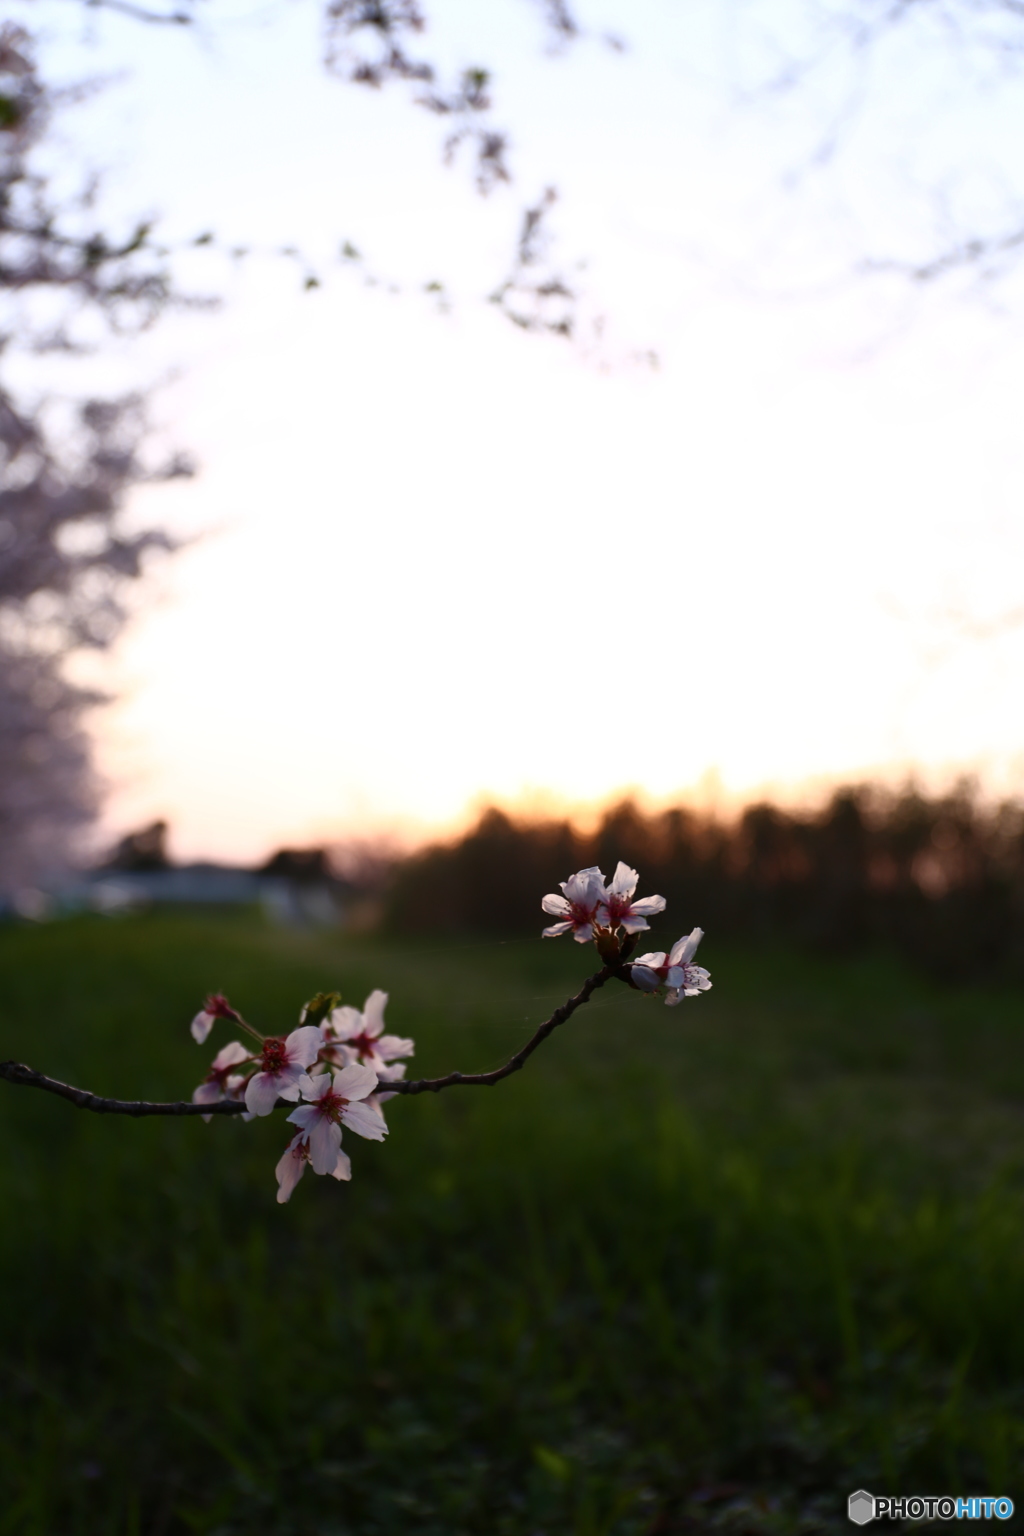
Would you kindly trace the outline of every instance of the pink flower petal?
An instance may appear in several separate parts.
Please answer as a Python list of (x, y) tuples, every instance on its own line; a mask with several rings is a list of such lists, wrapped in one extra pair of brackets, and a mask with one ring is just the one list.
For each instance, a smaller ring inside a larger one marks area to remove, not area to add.
[(342, 1122), (345, 1126), (366, 1139), (382, 1141), (388, 1133), (388, 1127), (381, 1114), (362, 1102), (351, 1102), (342, 1113)]
[(648, 967), (655, 971), (664, 968), (667, 958), (665, 952), (652, 952), (641, 955), (634, 964)]
[(279, 1094), (276, 1078), (267, 1073), (262, 1072), (256, 1074), (250, 1079), (245, 1092), (245, 1101), (247, 1109), (256, 1117), (268, 1116), (273, 1110)]
[(250, 1059), (251, 1054), (240, 1041), (232, 1041), (223, 1047), (216, 1055), (211, 1065), (211, 1071), (222, 1071), (230, 1066), (237, 1065)]
[(190, 1027), (190, 1032), (197, 1043), (204, 1044), (215, 1022), (215, 1015), (202, 1010), (193, 1017)]
[(277, 1202), (286, 1204), (304, 1171), (306, 1159), (300, 1150), (301, 1137), (297, 1136), (292, 1141), (276, 1165), (275, 1172), (278, 1184)]
[(553, 937), (562, 935), (572, 930), (574, 926), (572, 921), (563, 921), (550, 926), (542, 931), (542, 937)]
[(375, 989), (367, 998), (363, 1009), (364, 1032), (371, 1038), (375, 1038), (383, 1032), (384, 1024), (384, 1010), (388, 1001), (388, 994), (380, 989)]
[(331, 1078), (329, 1073), (322, 1073), (315, 1076), (303, 1075), (299, 1080), (298, 1086), (303, 1098), (313, 1103), (319, 1101), (331, 1088)]
[(362, 1032), (362, 1016), (358, 1010), (350, 1006), (346, 1005), (334, 1010), (330, 1016), (330, 1022), (335, 1038), (343, 1041)]
[(634, 915), (626, 915), (619, 919), (619, 924), (625, 932), (631, 934), (649, 930), (649, 924), (643, 917)]
[(393, 1035), (381, 1035), (376, 1043), (376, 1049), (379, 1056), (386, 1060), (401, 1057), (409, 1057), (415, 1054), (415, 1045), (414, 1040)]
[(314, 1105), (301, 1105), (286, 1117), (286, 1121), (298, 1125), (303, 1135), (322, 1117), (320, 1110)]
[(572, 904), (594, 910), (604, 896), (604, 874), (598, 867), (594, 866), (575, 873), (568, 881), (560, 883), (562, 890), (567, 900)]
[(541, 903), (542, 910), (550, 915), (564, 917), (570, 910), (569, 902), (563, 896), (552, 893), (544, 896)]
[(360, 1100), (372, 1093), (378, 1082), (377, 1073), (371, 1068), (362, 1064), (352, 1064), (335, 1073), (333, 1083), (333, 1091), (342, 1097), (351, 1100)]
[(344, 1151), (339, 1150), (336, 1164), (334, 1168), (331, 1172), (331, 1176), (340, 1181), (350, 1181), (352, 1176), (350, 1159)]
[(657, 990), (661, 984), (661, 979), (658, 973), (644, 965), (638, 963), (631, 966), (631, 973), (632, 979), (636, 986), (645, 991), (652, 992)]
[(285, 1042), (288, 1062), (307, 1068), (316, 1060), (322, 1041), (319, 1029), (311, 1024), (297, 1028), (288, 1035)]
[(395, 1082), (404, 1078), (407, 1068), (406, 1062), (401, 1061), (382, 1065), (376, 1068), (379, 1082)]
[(704, 935), (703, 930), (699, 928), (694, 928), (689, 935), (678, 940), (671, 950), (670, 957), (670, 963), (674, 965), (685, 964), (691, 959)]
[(665, 999), (667, 1006), (676, 1006), (683, 998), (698, 997), (700, 993), (711, 989), (712, 985), (707, 971), (702, 967), (687, 965), (670, 970), (670, 976), (680, 975), (680, 983), (670, 989)]
[(341, 1141), (341, 1130), (340, 1126), (321, 1115), (308, 1132), (307, 1142), (312, 1166), (316, 1173), (322, 1175), (332, 1173), (336, 1163)]
[(626, 865), (623, 861), (619, 861), (613, 878), (607, 888), (607, 895), (630, 898), (635, 891), (639, 877), (638, 872)]

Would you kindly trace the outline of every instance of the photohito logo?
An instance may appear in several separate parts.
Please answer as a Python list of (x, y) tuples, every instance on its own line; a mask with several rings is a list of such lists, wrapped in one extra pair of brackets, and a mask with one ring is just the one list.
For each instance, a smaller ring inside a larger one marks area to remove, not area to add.
[(864, 1490), (859, 1490), (848, 1497), (848, 1516), (851, 1522), (861, 1526), (877, 1518), (920, 1520), (1009, 1519), (1014, 1513), (1014, 1501), (1007, 1497), (982, 1496), (962, 1497), (940, 1496), (888, 1497), (875, 1496)]

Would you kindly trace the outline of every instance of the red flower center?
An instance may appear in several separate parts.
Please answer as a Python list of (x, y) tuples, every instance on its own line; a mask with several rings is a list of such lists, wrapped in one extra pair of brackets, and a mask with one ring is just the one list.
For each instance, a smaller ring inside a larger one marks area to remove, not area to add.
[(364, 1031), (350, 1038), (344, 1042), (347, 1046), (355, 1051), (361, 1059), (374, 1054), (376, 1043), (375, 1037), (371, 1037)]
[(316, 1107), (323, 1116), (334, 1122), (338, 1122), (349, 1101), (332, 1091), (328, 1091), (317, 1103)]
[(274, 1038), (264, 1041), (262, 1049), (262, 1070), (273, 1075), (279, 1073), (287, 1063), (286, 1043), (283, 1039)]
[(204, 1002), (204, 1011), (216, 1017), (234, 1020), (237, 1016), (226, 997), (220, 994), (210, 994)]

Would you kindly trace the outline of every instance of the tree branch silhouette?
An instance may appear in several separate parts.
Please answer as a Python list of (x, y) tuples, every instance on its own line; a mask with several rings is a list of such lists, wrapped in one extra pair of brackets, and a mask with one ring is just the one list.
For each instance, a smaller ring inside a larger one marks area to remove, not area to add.
[[(381, 1083), (381, 1090), (399, 1095), (416, 1095), (427, 1092), (436, 1093), (453, 1086), (493, 1086), (522, 1068), (532, 1054), (598, 990), (613, 978), (633, 987), (625, 962), (635, 943), (627, 940), (617, 958), (586, 979), (579, 991), (564, 1002), (537, 1029), (529, 1040), (501, 1067), (482, 1073), (452, 1072), (439, 1078)], [(156, 1102), (143, 1100), (122, 1100), (101, 1096), (50, 1077), (24, 1064), (12, 1061), (0, 1062), (0, 1077), (14, 1085), (39, 1089), (63, 1098), (78, 1108), (101, 1114), (117, 1114), (137, 1118), (155, 1116), (232, 1115), (244, 1113), (247, 1107), (242, 1100), (223, 1100), (210, 1104), (181, 1101)], [(275, 1108), (296, 1108), (292, 1101), (279, 1099)]]

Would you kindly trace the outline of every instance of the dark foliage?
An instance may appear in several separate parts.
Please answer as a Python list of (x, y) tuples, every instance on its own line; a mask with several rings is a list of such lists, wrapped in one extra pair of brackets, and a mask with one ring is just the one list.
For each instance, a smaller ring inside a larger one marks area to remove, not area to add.
[(331, 881), (335, 878), (326, 849), (320, 848), (310, 848), (300, 849), (284, 848), (275, 852), (261, 868), (259, 873), (278, 876), (303, 884), (319, 884)]
[(660, 892), (669, 900), (674, 936), (697, 923), (721, 936), (792, 939), (821, 950), (849, 952), (868, 945), (886, 944), (943, 976), (962, 979), (978, 968), (1024, 971), (1024, 807), (1010, 803), (986, 809), (966, 784), (946, 796), (930, 798), (911, 787), (897, 794), (866, 786), (840, 789), (820, 813), (787, 811), (767, 803), (752, 805), (730, 824), (682, 807), (647, 815), (628, 799), (608, 810), (595, 832), (584, 834), (565, 821), (516, 821), (495, 808), (485, 812), (472, 830), (456, 842), (431, 847), (396, 867), (387, 906), (387, 923), (400, 933), (471, 932), (489, 934), (532, 931), (542, 920), (538, 900), (576, 869), (598, 863), (609, 875), (620, 857), (642, 870), (642, 893)]
[(135, 832), (129, 833), (120, 840), (105, 867), (113, 871), (149, 871), (168, 869), (170, 865), (167, 849), (168, 824), (161, 819)]

